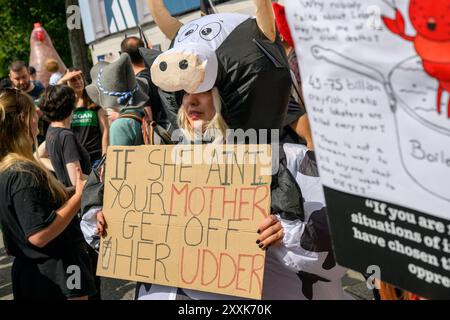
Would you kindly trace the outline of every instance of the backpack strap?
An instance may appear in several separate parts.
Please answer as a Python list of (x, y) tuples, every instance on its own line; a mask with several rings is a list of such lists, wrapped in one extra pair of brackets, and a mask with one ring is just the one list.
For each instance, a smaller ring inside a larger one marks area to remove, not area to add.
[(141, 125), (142, 131), (143, 140), (145, 145), (155, 145), (155, 136), (159, 136), (158, 144), (173, 144), (170, 134), (166, 130), (160, 126), (155, 121), (151, 121), (151, 118), (146, 110), (145, 112), (145, 116), (142, 118), (134, 114), (124, 114), (119, 116), (119, 118), (125, 118), (132, 119), (136, 121)]
[(147, 145), (148, 143), (146, 131), (147, 131), (145, 118), (139, 116), (135, 114), (123, 114), (119, 116), (119, 119), (130, 119), (134, 120), (139, 123), (139, 124), (141, 128), (141, 132), (144, 145)]
[(174, 144), (174, 143), (171, 136), (164, 128), (160, 126), (155, 122), (154, 125), (154, 130), (157, 135), (161, 138), (161, 144), (170, 145)]
[(144, 112), (144, 116), (142, 120), (142, 132), (144, 143), (147, 145), (155, 145), (155, 139), (154, 134), (155, 136), (154, 128), (156, 125), (153, 120), (153, 115), (150, 107), (144, 107), (143, 110)]
[(142, 124), (142, 118), (134, 114), (123, 114), (119, 116), (119, 119), (122, 119), (123, 118), (136, 120), (140, 124)]

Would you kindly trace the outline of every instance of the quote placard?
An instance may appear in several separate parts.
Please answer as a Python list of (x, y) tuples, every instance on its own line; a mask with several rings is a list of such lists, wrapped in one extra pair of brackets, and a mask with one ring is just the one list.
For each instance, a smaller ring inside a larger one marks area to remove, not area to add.
[(101, 276), (183, 288), (249, 298), (261, 299), (265, 258), (265, 254), (256, 244), (258, 227), (270, 213), (271, 149), (270, 145), (230, 145), (218, 146), (187, 145), (175, 146), (109, 147), (107, 156), (104, 205), (104, 213), (107, 224), (107, 235), (102, 239), (97, 274)]
[[(445, 2), (398, 0), (284, 0), (301, 72), (303, 94), (312, 130), (320, 175), (324, 186), (330, 225), (337, 261), (340, 265), (375, 276), (385, 282), (428, 299), (447, 299), (450, 295), (450, 187), (450, 108), (448, 80), (450, 76), (450, 57), (448, 41), (438, 37), (445, 33), (448, 40), (449, 26), (436, 22), (448, 6)], [(369, 270), (379, 270), (375, 275)]]

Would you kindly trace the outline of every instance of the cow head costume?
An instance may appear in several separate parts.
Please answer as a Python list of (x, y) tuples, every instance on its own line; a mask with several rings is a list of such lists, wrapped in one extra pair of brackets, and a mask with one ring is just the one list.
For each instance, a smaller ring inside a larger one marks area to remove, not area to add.
[(148, 0), (150, 9), (156, 22), (162, 31), (172, 42), (170, 50), (158, 56), (153, 62), (151, 68), (152, 81), (163, 91), (197, 93), (205, 92), (216, 86), (219, 90), (223, 103), (222, 115), (230, 128), (255, 129), (278, 129), (282, 127), (290, 94), (290, 74), (287, 59), (280, 41), (276, 34), (273, 12), (270, 0), (256, 0), (257, 10), (256, 19), (238, 13), (225, 13), (208, 15), (184, 25), (169, 14), (161, 0)]

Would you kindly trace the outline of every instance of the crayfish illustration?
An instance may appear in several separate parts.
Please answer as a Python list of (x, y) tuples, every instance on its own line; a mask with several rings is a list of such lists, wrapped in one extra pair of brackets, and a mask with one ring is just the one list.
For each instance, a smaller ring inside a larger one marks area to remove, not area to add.
[[(441, 103), (444, 92), (450, 92), (450, 0), (411, 0), (409, 6), (409, 16), (412, 24), (417, 32), (416, 36), (407, 35), (405, 29), (405, 21), (400, 11), (396, 8), (396, 15), (394, 20), (387, 17), (382, 17), (387, 28), (393, 33), (408, 41), (413, 42), (416, 51), (423, 61), (423, 67), (427, 74), (439, 81), (439, 85), (437, 95), (437, 112), (441, 114)], [(449, 99), (447, 114), (450, 119), (450, 101)]]

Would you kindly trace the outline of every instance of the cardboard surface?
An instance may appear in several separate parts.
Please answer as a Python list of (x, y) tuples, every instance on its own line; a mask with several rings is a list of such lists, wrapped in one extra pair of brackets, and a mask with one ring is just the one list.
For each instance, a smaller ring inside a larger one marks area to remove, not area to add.
[(264, 269), (265, 253), (256, 245), (258, 225), (270, 214), (271, 153), (270, 146), (215, 146), (189, 145), (176, 146), (109, 147), (107, 158), (105, 188), (104, 213), (107, 224), (107, 236), (102, 239), (97, 274), (101, 276), (170, 286), (256, 299), (261, 299)]

